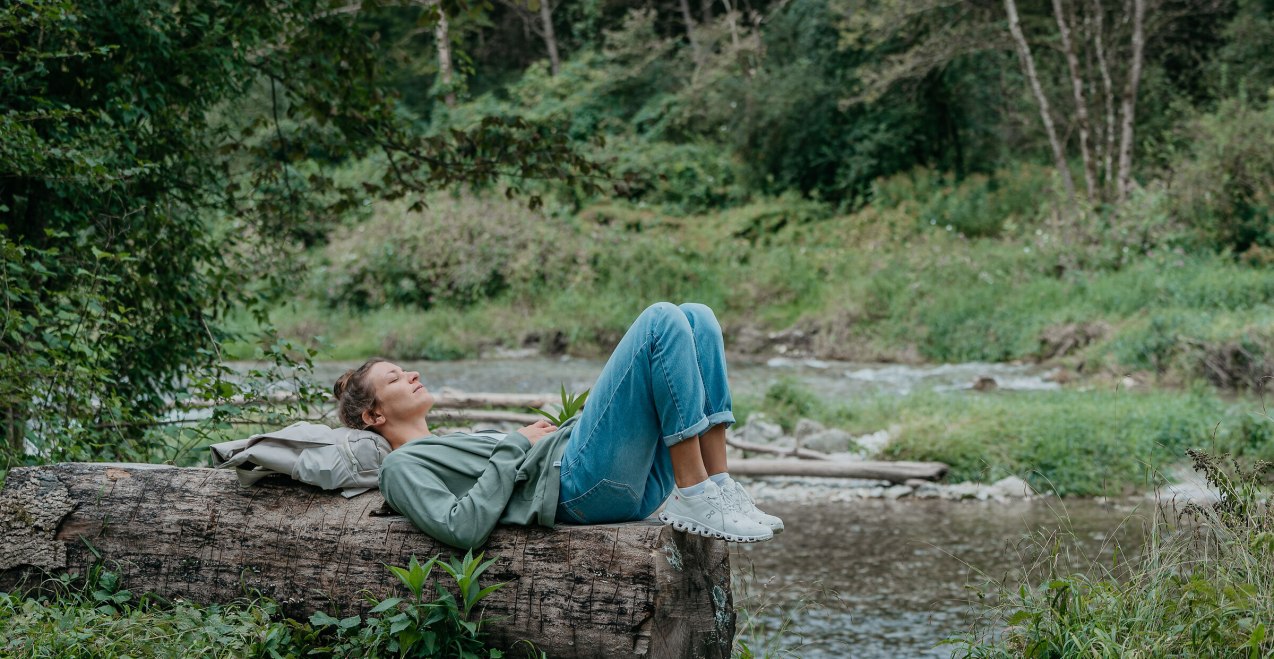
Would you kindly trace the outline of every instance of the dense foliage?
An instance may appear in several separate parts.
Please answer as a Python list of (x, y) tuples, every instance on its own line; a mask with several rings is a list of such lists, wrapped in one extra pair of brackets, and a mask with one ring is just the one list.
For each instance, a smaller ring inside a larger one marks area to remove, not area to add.
[[(608, 345), (634, 311), (652, 299), (694, 297), (718, 306), (735, 345), (764, 350), (759, 334), (790, 328), (806, 337), (799, 349), (834, 357), (943, 360), (1072, 358), (1075, 368), (1135, 369), (1253, 389), (1268, 368), (1274, 162), (1270, 160), (1273, 10), (1264, 0), (914, 3), (892, 0), (801, 0), (749, 2), (424, 3), (287, 0), (257, 4), (22, 0), (0, 8), (0, 244), (6, 309), (0, 334), (0, 421), (6, 437), (0, 466), (51, 459), (163, 459), (165, 409), (188, 396), (224, 401), (247, 385), (225, 379), (223, 346), (285, 366), (306, 356), (274, 337), (272, 321), (301, 311), (295, 334), (330, 336), (368, 310), (411, 325), (345, 346), (351, 352), (454, 358), (500, 342), (585, 351)], [(1072, 325), (1087, 329), (1059, 355), (1049, 336)], [(502, 194), (528, 203), (537, 214), (495, 201)]]
[[(478, 185), (504, 176), (571, 179), (584, 190), (595, 189), (593, 164), (576, 154), (553, 127), (490, 115), (436, 137), (417, 130), (396, 92), (382, 80), (385, 54), (375, 33), (330, 4), (310, 0), (255, 4), (25, 0), (0, 7), (0, 225), (5, 311), (0, 333), (0, 426), (5, 432), (0, 468), (32, 459), (147, 458), (143, 434), (183, 384), (206, 384), (205, 396), (225, 398), (227, 384), (220, 376), (221, 319), (229, 307), (259, 309), (287, 289), (297, 248), (323, 238), (334, 221), (369, 198), (408, 196), (461, 181)], [(332, 167), (374, 151), (386, 157), (386, 164), (359, 181), (341, 181), (329, 175)]]

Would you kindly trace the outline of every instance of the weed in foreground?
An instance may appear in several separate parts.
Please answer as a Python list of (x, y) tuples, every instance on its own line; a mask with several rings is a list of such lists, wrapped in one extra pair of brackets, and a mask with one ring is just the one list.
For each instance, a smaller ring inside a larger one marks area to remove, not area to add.
[[(754, 564), (749, 561), (746, 570), (735, 570), (732, 588), (734, 593), (738, 619), (732, 655), (733, 659), (771, 659), (779, 657), (803, 657), (814, 645), (824, 645), (830, 641), (808, 639), (796, 626), (800, 619), (828, 607), (828, 602), (840, 602), (839, 594), (823, 585), (820, 581), (799, 581), (777, 585), (774, 576), (763, 579), (757, 577)], [(844, 647), (845, 656), (852, 656), (852, 648)], [(737, 561), (744, 557), (737, 551), (732, 558)]]
[(1154, 657), (1175, 656), (1208, 657), (1274, 657), (1274, 641), (1267, 632), (1274, 621), (1274, 513), (1261, 482), (1271, 464), (1258, 461), (1248, 468), (1231, 458), (1190, 450), (1195, 467), (1220, 494), (1215, 505), (1188, 504), (1175, 515), (1163, 508), (1152, 518), (1144, 549), (1136, 554), (1119, 552), (1109, 565), (1094, 563), (1084, 572), (1066, 572), (1057, 557), (1068, 549), (1059, 541), (1037, 547), (1038, 560), (1026, 573), (1041, 576), (1037, 586), (1001, 584), (978, 593), (990, 605), (976, 627), (965, 635), (947, 641), (956, 657)]
[[(282, 617), (278, 604), (266, 598), (205, 606), (166, 601), (149, 594), (138, 597), (124, 588), (118, 573), (104, 569), (100, 558), (80, 584), (70, 574), (46, 581), (40, 589), (47, 594), (37, 597), (0, 592), (0, 627), (6, 631), (0, 645), (0, 657), (51, 657), (199, 656), (218, 657), (427, 657), (502, 658), (503, 651), (485, 646), (482, 615), (474, 613), (483, 599), (503, 584), (480, 587), (479, 578), (494, 561), (469, 553), (463, 559), (453, 558), (445, 563), (436, 556), (421, 564), (413, 555), (407, 567), (386, 566), (408, 589), (410, 598), (369, 599), (374, 606), (365, 618), (357, 615), (339, 619), (323, 612), (316, 612), (305, 622)], [(433, 579), (436, 597), (427, 589), (434, 566), (446, 573), (459, 595), (459, 599), (437, 579)], [(528, 656), (544, 656), (526, 641)]]

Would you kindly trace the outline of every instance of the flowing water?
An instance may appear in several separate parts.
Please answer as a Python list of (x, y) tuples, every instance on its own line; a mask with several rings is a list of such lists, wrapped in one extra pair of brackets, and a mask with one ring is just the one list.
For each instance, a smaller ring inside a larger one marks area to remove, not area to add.
[[(971, 603), (977, 592), (969, 588), (992, 581), (1020, 582), (1022, 566), (1032, 564), (1040, 538), (1061, 534), (1067, 540), (1062, 561), (1075, 568), (1108, 564), (1117, 540), (1123, 553), (1139, 546), (1147, 503), (1136, 499), (1117, 504), (1047, 498), (1028, 501), (992, 502), (863, 499), (848, 503), (772, 501), (764, 506), (785, 519), (788, 530), (769, 542), (733, 548), (736, 605), (740, 611), (740, 637), (759, 655), (783, 650), (800, 657), (946, 657), (952, 652), (939, 641), (969, 629), (981, 607)], [(978, 377), (994, 377), (1000, 389), (1049, 389), (1057, 387), (1039, 369), (1024, 365), (966, 364), (915, 367), (776, 358), (763, 362), (732, 359), (730, 377), (735, 394), (759, 395), (781, 378), (795, 378), (829, 400), (845, 400), (857, 395), (902, 395), (922, 389), (949, 390), (969, 388)], [(404, 368), (418, 369), (430, 389), (522, 393), (555, 392), (561, 384), (576, 392), (591, 386), (603, 364), (596, 360), (535, 358), (403, 363)], [(316, 377), (328, 383), (354, 363), (316, 364)]]
[[(951, 647), (936, 645), (943, 639), (967, 631), (985, 607), (978, 604), (976, 588), (991, 581), (1038, 584), (1041, 575), (1022, 575), (1022, 567), (1034, 564), (1045, 538), (1061, 538), (1064, 550), (1059, 560), (1074, 570), (1109, 565), (1116, 544), (1122, 553), (1140, 546), (1146, 518), (1154, 505), (1143, 500), (1115, 505), (1088, 500), (1041, 499), (1006, 503), (866, 499), (847, 504), (769, 503), (766, 508), (784, 518), (788, 530), (763, 544), (737, 546), (733, 553), (736, 605), (741, 611), (740, 623), (753, 611), (759, 623), (751, 630), (742, 624), (739, 638), (757, 652), (786, 650), (796, 657), (950, 657)], [(781, 636), (775, 633), (787, 621)]]
[[(1032, 365), (970, 363), (922, 366), (866, 364), (805, 359), (774, 358), (767, 361), (752, 361), (731, 357), (729, 364), (729, 378), (734, 394), (763, 394), (769, 386), (785, 378), (796, 379), (829, 400), (843, 400), (856, 395), (875, 393), (904, 395), (921, 389), (942, 390), (968, 389), (979, 377), (994, 378), (1001, 390), (1045, 390), (1059, 387), (1047, 379), (1048, 373)], [(399, 364), (408, 370), (420, 370), (423, 382), (432, 390), (449, 387), (465, 391), (520, 393), (556, 392), (564, 384), (569, 392), (590, 388), (604, 365), (602, 361), (570, 358), (536, 358), (532, 359), (494, 359), (420, 362), (403, 361)], [(322, 362), (315, 365), (315, 377), (320, 382), (333, 382), (344, 370), (357, 366), (359, 362)]]

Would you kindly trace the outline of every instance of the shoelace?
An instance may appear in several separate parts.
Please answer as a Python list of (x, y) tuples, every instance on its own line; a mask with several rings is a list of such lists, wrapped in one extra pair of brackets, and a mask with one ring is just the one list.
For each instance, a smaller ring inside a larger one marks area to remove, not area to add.
[[(732, 495), (726, 488), (719, 488), (720, 494), (714, 498), (722, 502), (721, 506), (723, 510), (730, 511), (746, 515), (747, 509), (743, 502), (742, 498), (736, 495)], [(737, 483), (731, 483), (731, 489), (737, 487)]]

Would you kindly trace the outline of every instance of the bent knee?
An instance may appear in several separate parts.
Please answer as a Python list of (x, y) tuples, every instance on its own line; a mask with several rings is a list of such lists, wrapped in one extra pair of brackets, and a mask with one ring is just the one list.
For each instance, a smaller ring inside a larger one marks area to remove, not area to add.
[(720, 326), (715, 314), (711, 308), (704, 304), (691, 302), (679, 305), (679, 309), (690, 319), (691, 324), (697, 328), (701, 325), (719, 328)]

